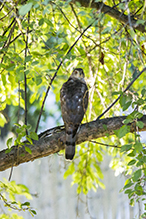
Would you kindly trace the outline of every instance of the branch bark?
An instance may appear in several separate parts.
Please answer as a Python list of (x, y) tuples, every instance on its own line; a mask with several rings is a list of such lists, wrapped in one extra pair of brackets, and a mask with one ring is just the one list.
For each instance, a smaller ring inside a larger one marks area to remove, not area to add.
[(82, 6), (88, 8), (88, 7), (93, 8), (97, 10), (99, 10), (100, 8), (101, 12), (102, 12), (109, 15), (110, 16), (114, 18), (120, 22), (126, 25), (130, 26), (135, 29), (139, 30), (139, 31), (144, 33), (145, 31), (146, 33), (146, 22), (143, 24), (137, 24), (137, 21), (139, 20), (134, 19), (131, 15), (130, 20), (130, 24), (129, 21), (128, 15), (126, 15), (122, 12), (119, 11), (113, 7), (111, 7), (107, 5), (106, 5), (102, 2), (95, 2), (95, 0), (91, 1), (92, 0), (72, 0), (73, 3), (79, 2), (81, 5)]
[[(40, 138), (38, 141), (34, 141), (34, 145), (30, 145), (25, 142), (25, 145), (21, 146), (13, 146), (11, 152), (7, 154), (5, 153), (6, 149), (1, 151), (0, 154), (0, 171), (3, 171), (13, 166), (17, 166), (23, 163), (35, 160), (35, 159), (47, 156), (56, 153), (65, 148), (64, 141), (65, 143), (65, 130), (60, 127), (57, 127), (55, 132), (55, 128), (51, 130), (54, 130), (52, 131), (48, 130), (40, 134)], [(81, 125), (77, 138), (77, 144), (94, 139), (95, 139), (106, 136), (106, 134), (113, 135), (115, 130), (119, 129), (123, 124), (123, 120), (125, 120), (127, 116), (119, 116), (121, 117), (107, 118), (98, 121), (94, 121)], [(138, 131), (146, 131), (146, 115), (145, 115), (139, 120), (144, 123), (144, 127)], [(29, 147), (31, 149), (32, 153), (30, 154), (26, 151), (25, 150), (25, 146)], [(131, 127), (131, 132), (135, 132), (135, 128), (134, 124), (129, 124)], [(107, 130), (104, 129), (103, 124), (107, 125)]]

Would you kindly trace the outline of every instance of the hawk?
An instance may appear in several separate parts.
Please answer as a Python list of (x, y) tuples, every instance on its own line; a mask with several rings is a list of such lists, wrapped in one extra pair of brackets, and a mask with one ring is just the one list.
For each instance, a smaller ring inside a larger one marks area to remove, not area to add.
[(75, 154), (75, 148), (76, 136), (78, 128), (82, 120), (87, 109), (88, 103), (88, 89), (86, 83), (84, 79), (85, 76), (82, 68), (75, 68), (68, 80), (64, 83), (60, 91), (61, 108), (62, 116), (64, 122), (66, 134), (66, 139), (65, 158), (68, 159), (72, 160)]

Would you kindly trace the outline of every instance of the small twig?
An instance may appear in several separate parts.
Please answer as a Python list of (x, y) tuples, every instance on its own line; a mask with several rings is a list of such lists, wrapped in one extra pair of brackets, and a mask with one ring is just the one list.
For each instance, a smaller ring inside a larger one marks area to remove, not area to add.
[(123, 92), (122, 94), (120, 94), (118, 98), (104, 111), (101, 115), (97, 117), (96, 121), (100, 119), (104, 114), (105, 116), (105, 112), (106, 114), (117, 102), (123, 94), (124, 93), (129, 89), (139, 76), (145, 71), (146, 71), (146, 67), (132, 80)]
[[(24, 85), (25, 99), (25, 125), (27, 125), (27, 79), (25, 71), (26, 69), (26, 62), (25, 60), (24, 66)], [(28, 35), (29, 29), (30, 15), (30, 10), (28, 13), (28, 24), (26, 33), (26, 37), (25, 44), (26, 44), (25, 49), (25, 58), (26, 60), (28, 48)], [(28, 131), (26, 128), (26, 135), (28, 135)]]
[(10, 14), (10, 12), (15, 8), (10, 9), (10, 10), (7, 14), (0, 18), (1, 21), (3, 19)]
[(10, 181), (12, 176), (13, 170), (14, 156), (13, 158), (12, 164), (11, 168), (8, 181)]
[[(14, 23), (10, 31), (6, 41), (5, 41), (3, 46), (2, 49), (5, 48), (9, 49), (8, 48), (10, 44), (10, 42), (12, 35), (12, 34), (14, 31), (15, 26), (16, 24), (16, 20), (14, 20)], [(5, 56), (6, 52), (5, 52), (2, 57), (1, 62), (2, 63)]]
[(0, 11), (3, 9), (4, 5), (3, 1), (1, 4), (2, 4), (1, 9), (0, 7)]
[(99, 144), (105, 146), (117, 148), (122, 148), (116, 145), (111, 145), (99, 142), (92, 140), (89, 141), (96, 144)]
[[(9, 43), (9, 45), (15, 41), (18, 37), (22, 35), (22, 33), (19, 33), (17, 36), (12, 39)], [(28, 34), (29, 33), (30, 33), (34, 30), (29, 30)]]
[(3, 201), (6, 205), (6, 206), (11, 208), (11, 209), (20, 211), (24, 210), (28, 210), (30, 208), (21, 208), (23, 209), (15, 207), (11, 206), (12, 205), (8, 203), (1, 193), (0, 192), (0, 196)]
[(19, 123), (20, 117), (20, 94), (21, 96), (20, 87), (20, 80), (18, 83), (18, 106), (17, 119), (17, 123)]
[(131, 17), (135, 17), (135, 15), (145, 6), (142, 5), (135, 13), (131, 15)]
[(81, 24), (75, 10), (73, 5), (74, 4), (70, 3), (70, 6), (75, 17), (80, 30), (81, 33), (82, 28)]
[(106, 109), (106, 104), (105, 106), (104, 100), (100, 92), (96, 86), (96, 89), (95, 89), (100, 99), (102, 106), (103, 104), (104, 109)]
[(15, 21), (15, 17), (6, 29), (2, 35), (3, 36), (4, 36), (13, 24)]

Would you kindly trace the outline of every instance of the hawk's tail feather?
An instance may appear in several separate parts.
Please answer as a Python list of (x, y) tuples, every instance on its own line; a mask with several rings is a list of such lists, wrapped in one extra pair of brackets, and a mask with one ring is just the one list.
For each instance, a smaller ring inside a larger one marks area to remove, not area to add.
[(72, 160), (75, 154), (75, 146), (69, 145), (71, 146), (66, 146), (65, 154), (65, 158), (71, 160)]
[(66, 131), (66, 142), (65, 157), (67, 159), (72, 160), (75, 154), (75, 148), (76, 136), (75, 134), (77, 130), (68, 131), (70, 130)]

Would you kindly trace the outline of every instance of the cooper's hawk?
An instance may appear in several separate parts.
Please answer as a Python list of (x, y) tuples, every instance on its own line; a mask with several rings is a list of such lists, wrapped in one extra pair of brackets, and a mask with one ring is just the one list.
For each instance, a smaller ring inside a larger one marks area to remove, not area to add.
[(87, 109), (88, 103), (88, 90), (84, 77), (85, 76), (83, 70), (80, 68), (75, 68), (68, 80), (63, 85), (60, 91), (61, 108), (62, 116), (64, 122), (66, 133), (66, 143), (65, 154), (65, 158), (68, 159), (72, 160), (74, 156), (75, 152), (76, 133), (81, 122)]

